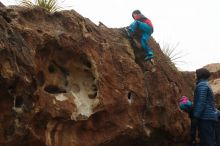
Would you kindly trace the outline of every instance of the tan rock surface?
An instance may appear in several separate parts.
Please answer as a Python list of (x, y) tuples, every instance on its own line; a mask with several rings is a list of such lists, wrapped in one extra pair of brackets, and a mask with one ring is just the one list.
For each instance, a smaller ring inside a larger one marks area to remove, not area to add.
[(216, 72), (220, 71), (220, 63), (211, 63), (213, 64), (209, 64), (204, 67), (206, 68), (211, 72)]
[(215, 96), (216, 98), (216, 103), (218, 108), (220, 108), (220, 63), (212, 63), (214, 64), (209, 64), (204, 67), (207, 68), (211, 73), (212, 74), (211, 77), (210, 81), (209, 81), (212, 88)]

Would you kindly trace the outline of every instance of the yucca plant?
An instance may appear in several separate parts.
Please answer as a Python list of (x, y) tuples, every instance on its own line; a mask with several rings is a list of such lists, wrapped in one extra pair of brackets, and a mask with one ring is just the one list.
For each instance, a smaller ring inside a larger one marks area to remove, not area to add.
[(44, 8), (50, 12), (54, 12), (60, 9), (60, 6), (59, 8), (57, 0), (34, 0), (34, 2), (33, 2), (30, 0), (21, 0), (21, 2), (20, 2), (22, 6), (28, 7), (39, 6)]
[(174, 45), (173, 46), (167, 43), (163, 43), (162, 50), (163, 52), (171, 62), (172, 63), (176, 66), (182, 65), (187, 63), (186, 62), (185, 60), (184, 62), (184, 58), (187, 54), (182, 51), (183, 50), (178, 50), (177, 48), (179, 44), (180, 43), (178, 43)]

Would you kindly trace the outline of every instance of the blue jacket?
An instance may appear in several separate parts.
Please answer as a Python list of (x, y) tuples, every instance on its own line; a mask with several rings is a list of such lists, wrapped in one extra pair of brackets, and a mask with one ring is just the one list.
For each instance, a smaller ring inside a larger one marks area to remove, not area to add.
[(217, 111), (215, 107), (215, 99), (213, 95), (213, 92), (207, 80), (202, 79), (197, 82), (197, 83), (194, 95), (194, 104), (193, 113), (193, 117), (200, 119), (207, 120), (213, 120), (217, 121), (218, 119)]

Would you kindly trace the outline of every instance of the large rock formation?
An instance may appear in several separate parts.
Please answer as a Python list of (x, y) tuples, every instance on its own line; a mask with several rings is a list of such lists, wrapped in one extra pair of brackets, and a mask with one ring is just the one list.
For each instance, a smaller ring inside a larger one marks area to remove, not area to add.
[(214, 64), (209, 64), (204, 67), (204, 68), (208, 69), (211, 73), (210, 81), (209, 82), (211, 86), (213, 91), (216, 98), (216, 104), (219, 110), (220, 108), (220, 63), (212, 63)]
[(143, 60), (143, 50), (132, 47), (123, 32), (119, 29), (108, 28), (103, 25), (97, 26), (88, 19), (84, 18), (74, 11), (64, 11), (51, 14), (45, 10), (40, 8), (35, 8), (31, 9), (13, 6), (13, 8), (3, 7), (0, 8), (0, 103), (1, 107), (0, 118), (0, 145), (9, 146), (86, 146), (162, 146), (184, 146), (186, 140), (189, 127), (189, 120), (186, 114), (180, 111), (178, 107), (178, 98), (182, 95), (192, 97), (192, 86), (186, 81), (194, 79), (185, 76), (170, 65), (169, 61), (153, 38), (150, 41), (150, 45), (153, 49), (155, 53), (155, 67), (158, 69), (152, 73), (150, 64), (145, 66)]

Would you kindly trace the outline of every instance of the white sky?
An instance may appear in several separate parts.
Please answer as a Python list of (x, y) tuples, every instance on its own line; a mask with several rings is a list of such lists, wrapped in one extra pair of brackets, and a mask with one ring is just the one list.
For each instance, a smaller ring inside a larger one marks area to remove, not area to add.
[[(194, 70), (210, 63), (220, 63), (220, 0), (60, 0), (61, 5), (66, 9), (74, 9), (83, 16), (88, 18), (96, 24), (100, 21), (109, 27), (124, 27), (129, 25), (133, 21), (131, 16), (132, 10), (139, 9), (146, 17), (150, 18), (154, 26), (154, 31), (153, 36), (157, 42), (159, 42), (162, 48), (164, 44), (173, 47), (177, 45), (176, 50), (183, 52), (184, 57), (180, 58), (187, 63), (179, 64), (179, 67), (183, 70)], [(3, 4), (7, 5), (16, 4), (16, 0), (0, 0)]]

